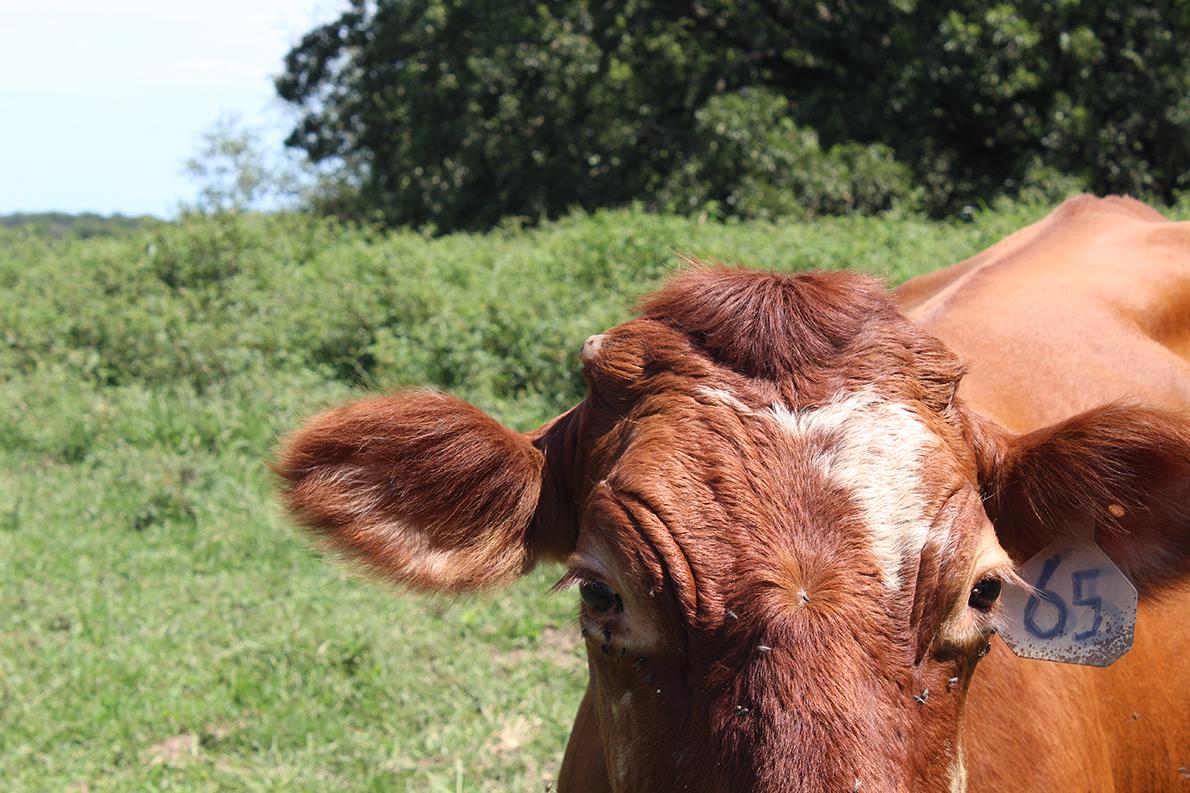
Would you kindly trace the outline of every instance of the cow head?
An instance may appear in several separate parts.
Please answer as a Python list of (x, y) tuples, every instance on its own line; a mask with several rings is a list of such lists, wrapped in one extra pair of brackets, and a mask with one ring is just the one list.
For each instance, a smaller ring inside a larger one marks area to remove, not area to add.
[(588, 340), (580, 354), (590, 391), (578, 407), (528, 436), (512, 432), (458, 399), (423, 391), (357, 402), (317, 417), (287, 442), (278, 465), (290, 510), (332, 545), (413, 588), (457, 591), (506, 583), (541, 559), (559, 560), (568, 568), (559, 586), (577, 588), (596, 713), (609, 781), (614, 790), (957, 790), (963, 788), (963, 706), (969, 681), (996, 625), (998, 595), (1017, 563), (1076, 521), (1102, 517), (1100, 543), (1145, 591), (1185, 572), (1185, 517), (1160, 507), (1190, 480), (1187, 437), (1178, 419), (1158, 412), (1110, 408), (1022, 438), (1008, 435), (965, 410), (956, 394), (962, 366), (943, 345), (900, 315), (880, 286), (855, 274), (777, 275), (694, 267), (642, 304), (641, 317)]

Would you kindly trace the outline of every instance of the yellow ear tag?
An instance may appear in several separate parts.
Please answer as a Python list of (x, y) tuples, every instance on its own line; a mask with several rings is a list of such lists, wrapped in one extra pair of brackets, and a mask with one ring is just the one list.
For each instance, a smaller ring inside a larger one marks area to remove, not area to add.
[(1092, 666), (1107, 667), (1132, 648), (1138, 599), (1135, 587), (1094, 542), (1092, 531), (1079, 536), (1062, 538), (1052, 543), (1022, 565), (1016, 572), (1031, 587), (1008, 586), (1002, 595), (1000, 634), (1018, 657)]

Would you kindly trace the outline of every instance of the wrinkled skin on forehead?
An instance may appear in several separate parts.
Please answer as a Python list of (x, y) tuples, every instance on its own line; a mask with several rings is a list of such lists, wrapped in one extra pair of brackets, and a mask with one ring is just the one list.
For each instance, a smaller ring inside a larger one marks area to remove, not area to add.
[[(615, 790), (852, 790), (951, 790), (961, 784), (960, 716), (967, 683), (992, 630), (995, 610), (968, 605), (972, 586), (1012, 575), (980, 505), (975, 463), (954, 393), (961, 368), (946, 350), (894, 312), (882, 310), (876, 286), (853, 276), (823, 276), (799, 287), (819, 313), (809, 316), (797, 304), (772, 307), (771, 280), (719, 284), (705, 271), (672, 284), (636, 319), (588, 342), (583, 357), (590, 391), (577, 416), (585, 461), (578, 537), (565, 582), (613, 592), (622, 606), (603, 611), (584, 604), (581, 619), (590, 657), (591, 686), (611, 784)], [(753, 304), (739, 314), (782, 326), (769, 337), (805, 339), (803, 351), (728, 348), (746, 330), (721, 341), (699, 327), (701, 316), (675, 311), (672, 304), (692, 305), (689, 289), (737, 289), (736, 301)]]

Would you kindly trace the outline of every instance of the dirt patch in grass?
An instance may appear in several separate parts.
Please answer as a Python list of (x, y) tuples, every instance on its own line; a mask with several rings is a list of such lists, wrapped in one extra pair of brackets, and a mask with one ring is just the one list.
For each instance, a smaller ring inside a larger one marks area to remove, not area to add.
[(166, 739), (148, 748), (147, 752), (150, 756), (149, 765), (172, 764), (191, 761), (199, 757), (199, 740), (191, 734), (181, 734)]

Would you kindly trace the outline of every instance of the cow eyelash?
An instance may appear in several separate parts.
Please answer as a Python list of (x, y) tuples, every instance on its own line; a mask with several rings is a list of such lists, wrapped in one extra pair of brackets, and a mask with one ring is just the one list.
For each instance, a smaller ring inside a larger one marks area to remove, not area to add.
[(619, 613), (624, 610), (623, 602), (620, 595), (605, 583), (587, 571), (581, 570), (571, 570), (550, 590), (556, 592), (578, 585), (580, 592), (580, 598), (587, 608), (597, 614)]
[(590, 571), (580, 569), (568, 570), (565, 575), (549, 589), (551, 593), (558, 593), (583, 584), (598, 580)]

